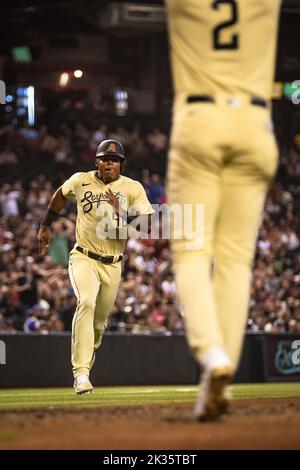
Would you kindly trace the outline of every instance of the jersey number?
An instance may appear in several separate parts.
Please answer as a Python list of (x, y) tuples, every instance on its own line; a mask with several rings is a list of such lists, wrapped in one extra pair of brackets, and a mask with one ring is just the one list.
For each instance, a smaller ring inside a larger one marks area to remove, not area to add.
[(224, 5), (229, 5), (231, 10), (230, 14), (230, 18), (222, 23), (216, 26), (213, 31), (213, 48), (217, 50), (225, 49), (228, 50), (235, 50), (239, 48), (239, 38), (238, 34), (233, 34), (229, 42), (225, 42), (222, 38), (222, 30), (230, 27), (234, 25), (238, 22), (238, 6), (236, 0), (215, 0), (212, 4), (213, 9), (217, 10)]

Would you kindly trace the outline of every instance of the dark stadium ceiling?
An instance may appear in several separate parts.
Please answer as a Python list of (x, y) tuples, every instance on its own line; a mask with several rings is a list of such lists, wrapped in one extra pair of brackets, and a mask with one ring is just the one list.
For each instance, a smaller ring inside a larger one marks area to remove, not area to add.
[[(46, 38), (51, 38), (58, 36), (80, 34), (96, 34), (102, 31), (101, 20), (107, 9), (108, 5), (112, 3), (107, 0), (38, 0), (16, 1), (12, 0), (2, 4), (1, 8), (0, 23), (0, 54), (9, 53), (11, 47), (23, 44), (38, 45), (39, 41), (43, 42)], [(146, 0), (146, 3), (157, 4), (162, 4), (162, 0)], [(132, 3), (142, 3), (137, 1), (133, 0)], [(126, 3), (122, 0), (117, 3)]]
[[(106, 0), (39, 0), (17, 1), (12, 0), (1, 5), (0, 28), (0, 54), (9, 54), (11, 47), (21, 45), (39, 46), (46, 39), (53, 39), (57, 37), (69, 36), (79, 34), (95, 34), (103, 32), (110, 34), (136, 34), (136, 30), (132, 26), (111, 28), (102, 20), (113, 2)], [(293, 41), (297, 38), (297, 43), (300, 44), (300, 0), (284, 0), (283, 9), (286, 19), (283, 23), (285, 33), (292, 36)], [(140, 4), (163, 5), (163, 0), (121, 0), (117, 0), (119, 4), (130, 3), (136, 5)], [(163, 30), (163, 24), (157, 30)], [(151, 32), (150, 24), (147, 32)]]

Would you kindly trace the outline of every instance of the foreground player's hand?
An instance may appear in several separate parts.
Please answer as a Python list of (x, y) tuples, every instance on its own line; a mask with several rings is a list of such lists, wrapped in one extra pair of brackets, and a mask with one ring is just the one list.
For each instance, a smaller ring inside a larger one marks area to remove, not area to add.
[(51, 231), (49, 227), (44, 225), (41, 225), (37, 236), (39, 243), (39, 255), (43, 256), (46, 252), (49, 247), (51, 238)]
[(115, 210), (117, 215), (121, 214), (120, 213), (120, 209), (119, 200), (109, 188), (106, 192), (106, 194), (108, 198), (108, 202), (112, 205)]

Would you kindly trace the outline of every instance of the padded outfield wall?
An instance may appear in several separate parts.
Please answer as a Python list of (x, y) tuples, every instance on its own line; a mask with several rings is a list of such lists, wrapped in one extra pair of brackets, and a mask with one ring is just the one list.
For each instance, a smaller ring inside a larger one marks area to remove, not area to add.
[[(198, 380), (198, 368), (188, 348), (184, 335), (165, 336), (161, 335), (139, 335), (106, 333), (101, 347), (98, 352), (95, 364), (91, 376), (92, 382), (96, 386), (131, 385), (151, 385), (196, 384)], [(70, 333), (41, 335), (24, 333), (6, 334), (0, 334), (0, 387), (4, 388), (13, 387), (63, 387), (72, 385), (72, 376), (70, 362)], [(295, 381), (300, 381), (300, 364), (296, 363), (298, 357), (300, 363), (300, 335), (280, 334), (246, 333), (241, 362), (234, 382)], [(294, 347), (295, 340), (299, 340), (299, 355)]]

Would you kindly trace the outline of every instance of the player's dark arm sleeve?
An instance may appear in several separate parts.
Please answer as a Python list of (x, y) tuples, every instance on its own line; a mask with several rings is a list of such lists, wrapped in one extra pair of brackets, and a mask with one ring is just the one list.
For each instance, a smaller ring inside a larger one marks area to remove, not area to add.
[(67, 200), (64, 196), (63, 196), (61, 187), (59, 187), (54, 194), (50, 202), (48, 207), (47, 212), (41, 224), (42, 225), (50, 226), (53, 221), (57, 218), (59, 212), (65, 207)]

